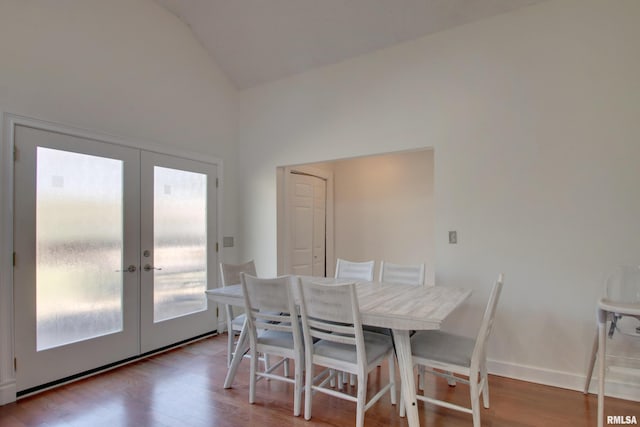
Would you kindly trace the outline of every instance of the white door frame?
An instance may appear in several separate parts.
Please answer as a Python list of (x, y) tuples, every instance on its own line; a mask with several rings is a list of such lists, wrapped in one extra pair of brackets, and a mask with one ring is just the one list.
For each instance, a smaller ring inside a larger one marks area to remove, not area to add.
[[(123, 146), (209, 163), (216, 165), (219, 178), (223, 177), (223, 163), (221, 159), (204, 154), (169, 148), (153, 143), (125, 138), (38, 119), (26, 117), (5, 112), (2, 112), (0, 152), (0, 343), (0, 405), (16, 401), (16, 379), (14, 365), (14, 341), (15, 337), (13, 299), (13, 234), (14, 208), (13, 204), (14, 192), (13, 166), (15, 127), (20, 125)], [(222, 210), (223, 190), (222, 179), (219, 179), (218, 200), (216, 212), (217, 230), (216, 240), (221, 248), (222, 236)]]
[(290, 269), (291, 263), (290, 252), (290, 227), (286, 226), (290, 223), (290, 214), (288, 209), (290, 198), (290, 187), (291, 183), (290, 176), (291, 172), (296, 172), (318, 177), (326, 181), (326, 223), (325, 234), (326, 238), (325, 247), (326, 254), (325, 259), (327, 276), (333, 277), (335, 268), (334, 239), (334, 189), (333, 172), (312, 167), (312, 166), (302, 165), (298, 166), (277, 167), (277, 258), (278, 262), (277, 271), (278, 275), (286, 274)]

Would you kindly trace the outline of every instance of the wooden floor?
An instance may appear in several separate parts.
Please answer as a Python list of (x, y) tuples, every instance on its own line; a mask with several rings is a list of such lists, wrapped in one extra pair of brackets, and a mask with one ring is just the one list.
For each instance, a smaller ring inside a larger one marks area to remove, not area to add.
[[(312, 420), (292, 416), (292, 385), (274, 381), (259, 381), (257, 388), (257, 402), (251, 406), (248, 402), (248, 360), (243, 360), (233, 388), (225, 390), (222, 386), (226, 371), (225, 364), (226, 335), (207, 339), (89, 378), (0, 407), (0, 426), (88, 426), (92, 427), (147, 426), (274, 426), (346, 426), (355, 424), (355, 403), (323, 395), (314, 395)], [(482, 409), (482, 426), (596, 426), (597, 396), (498, 377), (490, 376), (491, 409)], [(435, 427), (472, 427), (472, 416), (419, 402), (420, 425)], [(406, 419), (398, 417), (397, 406), (392, 406), (387, 394), (366, 413), (365, 426), (406, 426)], [(463, 384), (450, 388), (444, 380), (429, 378), (428, 393), (463, 404), (468, 400), (468, 388)], [(640, 403), (607, 398), (605, 405), (607, 415), (633, 415), (640, 421)], [(369, 376), (371, 391), (386, 378), (387, 368), (383, 366)]]

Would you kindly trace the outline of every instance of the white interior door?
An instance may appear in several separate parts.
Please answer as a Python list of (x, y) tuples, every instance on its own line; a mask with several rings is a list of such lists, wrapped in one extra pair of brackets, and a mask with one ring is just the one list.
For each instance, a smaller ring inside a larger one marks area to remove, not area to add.
[(23, 391), (153, 350), (215, 330), (216, 326), (215, 305), (209, 308), (203, 291), (216, 283), (217, 241), (217, 176), (216, 165), (158, 154), (105, 142), (20, 125), (15, 128), (15, 145), (18, 153), (15, 163), (14, 270), (15, 342), (17, 391)]
[(139, 151), (119, 146), (16, 125), (15, 140), (18, 155), (15, 164), (15, 187), (14, 246), (16, 260), (14, 269), (15, 349), (17, 360), (17, 390), (20, 391), (139, 354), (138, 299), (138, 268), (139, 240), (128, 236), (139, 236)]
[(216, 186), (217, 174), (215, 165), (143, 151), (141, 162), (141, 208), (142, 214), (141, 253), (141, 352), (152, 350), (211, 331), (216, 327), (215, 303), (208, 306), (204, 291), (210, 287), (215, 287), (217, 266), (216, 231)]
[(289, 179), (289, 222), (290, 274), (325, 276), (326, 242), (325, 236), (326, 224), (326, 180), (313, 176), (291, 172)]

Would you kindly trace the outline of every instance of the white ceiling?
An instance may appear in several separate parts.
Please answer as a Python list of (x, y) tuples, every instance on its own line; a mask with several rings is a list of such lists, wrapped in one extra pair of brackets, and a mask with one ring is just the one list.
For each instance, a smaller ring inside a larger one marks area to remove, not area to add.
[(392, 45), (539, 2), (544, 0), (155, 0), (185, 22), (219, 65), (240, 90), (316, 67), (330, 64)]

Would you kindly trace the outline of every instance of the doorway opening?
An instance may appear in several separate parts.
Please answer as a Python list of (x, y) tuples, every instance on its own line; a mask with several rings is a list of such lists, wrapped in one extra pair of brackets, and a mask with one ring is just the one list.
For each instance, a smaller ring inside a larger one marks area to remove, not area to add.
[(305, 246), (323, 239), (318, 234), (317, 222), (308, 204), (303, 207), (295, 207), (295, 190), (310, 194), (310, 186), (298, 185), (296, 177), (309, 175), (326, 182), (325, 217), (325, 276), (333, 276), (337, 257), (357, 261), (375, 260), (377, 267), (381, 260), (402, 264), (426, 263), (427, 269), (425, 283), (434, 283), (434, 149), (424, 149), (297, 165), (284, 166), (277, 169), (278, 274), (312, 274), (310, 268), (299, 268), (300, 260), (293, 259), (304, 254), (309, 261), (309, 250), (302, 250)]

